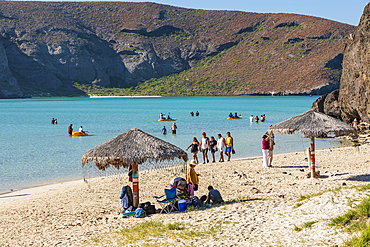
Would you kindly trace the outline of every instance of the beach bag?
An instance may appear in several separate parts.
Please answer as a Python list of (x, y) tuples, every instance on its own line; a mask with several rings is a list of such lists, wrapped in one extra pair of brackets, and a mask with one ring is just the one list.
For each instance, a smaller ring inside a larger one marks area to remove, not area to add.
[(122, 188), (122, 190), (120, 198), (121, 199), (120, 202), (121, 207), (123, 207), (125, 209), (131, 206), (133, 206), (133, 196), (131, 187), (127, 185)]
[(232, 154), (236, 154), (236, 152), (234, 148), (232, 151)]

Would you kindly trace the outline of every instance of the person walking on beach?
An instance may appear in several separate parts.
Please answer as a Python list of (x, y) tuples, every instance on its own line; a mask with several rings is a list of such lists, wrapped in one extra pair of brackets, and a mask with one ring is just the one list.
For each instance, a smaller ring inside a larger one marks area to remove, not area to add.
[(220, 162), (224, 162), (223, 152), (225, 151), (225, 139), (221, 136), (223, 135), (219, 134), (218, 135), (217, 147), (220, 153), (219, 163)]
[(230, 161), (231, 157), (231, 153), (233, 152), (233, 138), (231, 137), (230, 132), (227, 132), (227, 135), (225, 139), (226, 148), (225, 153), (228, 157), (228, 161)]
[(268, 162), (268, 154), (270, 147), (269, 141), (269, 137), (266, 133), (262, 138), (263, 138), (262, 143), (263, 162), (263, 167), (269, 167)]
[(174, 122), (171, 128), (172, 134), (176, 134), (177, 127), (175, 123)]
[(203, 164), (205, 164), (207, 159), (207, 163), (209, 163), (208, 154), (208, 150), (210, 147), (209, 138), (207, 137), (205, 132), (202, 133), (203, 138), (201, 139), (200, 146), (199, 150), (202, 152), (203, 158)]
[(197, 163), (199, 163), (198, 156), (197, 158), (197, 154), (199, 147), (199, 143), (196, 137), (195, 138), (194, 136), (193, 141), (188, 147), (186, 150), (188, 150), (191, 146), (191, 152), (193, 155), (193, 160), (196, 160)]
[(71, 123), (68, 128), (68, 132), (70, 136), (72, 136), (73, 128)]
[(163, 135), (166, 135), (167, 131), (164, 125), (161, 132)]
[[(268, 154), (268, 163), (269, 167), (272, 167), (273, 153), (274, 146), (275, 144), (274, 139), (274, 135), (272, 131), (269, 131), (269, 144), (270, 146)], [(272, 126), (273, 125), (270, 125), (270, 129)]]
[(194, 168), (196, 165), (197, 164), (195, 160), (192, 160), (189, 164), (189, 166), (187, 170), (187, 179), (186, 177), (187, 184), (192, 184), (193, 186), (193, 190), (196, 191), (198, 190), (199, 178), (198, 179), (199, 174), (196, 173), (194, 169)]
[(213, 136), (211, 136), (210, 141), (210, 149), (212, 156), (213, 160), (212, 163), (215, 163), (215, 153), (217, 150), (217, 140), (216, 142)]

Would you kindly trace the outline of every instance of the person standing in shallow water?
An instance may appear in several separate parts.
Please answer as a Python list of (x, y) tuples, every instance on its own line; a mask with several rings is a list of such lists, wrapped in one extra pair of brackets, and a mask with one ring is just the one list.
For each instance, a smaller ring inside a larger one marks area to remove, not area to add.
[(174, 122), (171, 128), (172, 134), (176, 134), (177, 127), (175, 123)]
[(164, 136), (165, 135), (167, 134), (167, 131), (164, 125), (161, 132)]
[(71, 123), (68, 128), (68, 132), (70, 136), (72, 136), (73, 128)]
[(269, 141), (269, 137), (266, 133), (262, 138), (263, 138), (262, 143), (263, 162), (263, 167), (269, 167), (268, 162), (268, 154), (270, 147)]

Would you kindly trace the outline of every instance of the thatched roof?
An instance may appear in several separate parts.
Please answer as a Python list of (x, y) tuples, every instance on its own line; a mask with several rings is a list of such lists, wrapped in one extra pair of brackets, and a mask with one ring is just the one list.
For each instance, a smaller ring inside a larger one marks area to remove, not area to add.
[(100, 144), (83, 154), (81, 161), (82, 167), (89, 162), (94, 162), (99, 170), (104, 170), (111, 165), (117, 168), (122, 167), (128, 168), (127, 167), (135, 162), (138, 164), (142, 164), (148, 160), (157, 162), (167, 160), (172, 160), (176, 158), (182, 159), (186, 162), (188, 160), (187, 153), (181, 149), (169, 143), (144, 132), (144, 131), (134, 128), (105, 142)]
[(318, 137), (324, 134), (333, 133), (337, 136), (344, 135), (348, 135), (349, 133), (356, 132), (356, 129), (349, 125), (339, 120), (322, 113), (317, 112), (310, 110), (301, 114), (276, 124), (272, 126), (269, 130), (274, 133), (287, 134), (292, 134), (296, 131), (299, 131), (305, 135), (309, 137)]

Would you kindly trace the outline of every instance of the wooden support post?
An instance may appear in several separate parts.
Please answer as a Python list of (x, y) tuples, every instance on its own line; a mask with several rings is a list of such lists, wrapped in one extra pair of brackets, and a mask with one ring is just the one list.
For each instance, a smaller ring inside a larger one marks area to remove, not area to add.
[(310, 138), (311, 142), (311, 149), (310, 147), (311, 155), (311, 178), (314, 178), (315, 174), (315, 146), (314, 137), (312, 137)]
[(311, 155), (310, 148), (305, 149), (307, 150), (307, 154), (308, 164), (309, 169), (311, 170)]
[(132, 174), (133, 192), (133, 205), (136, 209), (138, 207), (139, 203), (139, 185), (138, 168), (138, 164), (135, 162), (132, 167)]

